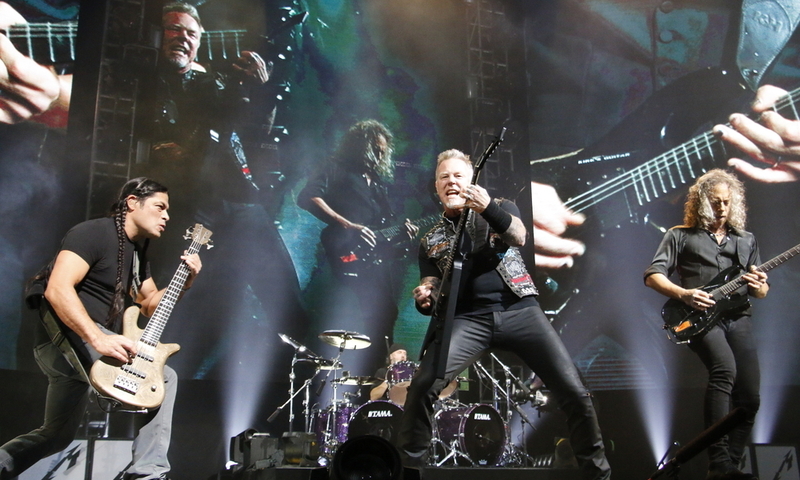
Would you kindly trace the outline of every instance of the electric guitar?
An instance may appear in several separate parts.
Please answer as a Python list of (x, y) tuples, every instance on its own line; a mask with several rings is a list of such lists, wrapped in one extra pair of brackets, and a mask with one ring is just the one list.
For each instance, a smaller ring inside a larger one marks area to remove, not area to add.
[[(137, 354), (127, 364), (106, 355), (94, 362), (89, 374), (89, 379), (93, 387), (102, 395), (115, 399), (124, 404), (139, 408), (155, 408), (161, 405), (165, 396), (163, 369), (167, 359), (181, 348), (176, 344), (161, 344), (159, 340), (174, 306), (178, 300), (189, 274), (189, 267), (182, 261), (144, 330), (140, 329), (137, 325), (140, 313), (139, 306), (132, 306), (126, 309), (123, 318), (123, 335), (136, 343)], [(211, 248), (209, 243), (212, 232), (198, 223), (185, 236), (193, 241), (187, 250), (188, 255), (197, 253), (204, 244)]]
[[(376, 244), (372, 247), (362, 238), (360, 232), (336, 227), (325, 229), (320, 237), (327, 256), (333, 267), (339, 272), (345, 274), (357, 274), (370, 265), (376, 265), (381, 263), (391, 255), (390, 249), (401, 245), (408, 240), (406, 225), (403, 223), (372, 230), (376, 237)], [(421, 230), (433, 225), (441, 218), (441, 214), (434, 214), (410, 222)]]
[[(745, 272), (740, 266), (735, 265), (721, 272), (701, 289), (711, 294), (716, 303), (704, 311), (694, 309), (678, 299), (669, 299), (662, 308), (662, 317), (665, 323), (664, 327), (668, 332), (670, 339), (676, 343), (688, 343), (697, 338), (712, 328), (717, 322), (728, 314), (749, 306), (746, 281), (741, 278)], [(762, 272), (767, 272), (780, 265), (800, 253), (800, 244), (755, 268)]]
[[(448, 247), (446, 260), (442, 273), (438, 293), (434, 298), (431, 313), (431, 318), (420, 356), (422, 358), (431, 341), (434, 343), (433, 360), (436, 370), (436, 378), (441, 379), (445, 378), (448, 354), (452, 336), (455, 312), (460, 292), (459, 291), (462, 275), (464, 271), (466, 257), (469, 253), (470, 243), (465, 235), (465, 230), (470, 214), (474, 214), (469, 208), (463, 208), (454, 230), (453, 239)], [(507, 127), (503, 126), (499, 133), (473, 165), (473, 175), (470, 185), (476, 185), (483, 168), (486, 162), (503, 140)]]

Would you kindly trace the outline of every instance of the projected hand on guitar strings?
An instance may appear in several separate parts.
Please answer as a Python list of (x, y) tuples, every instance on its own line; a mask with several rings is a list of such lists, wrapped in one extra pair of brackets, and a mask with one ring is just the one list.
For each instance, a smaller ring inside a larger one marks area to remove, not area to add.
[(740, 158), (730, 158), (727, 164), (741, 174), (751, 179), (765, 183), (781, 183), (797, 181), (800, 177), (800, 121), (786, 118), (775, 110), (778, 105), (794, 102), (796, 91), (788, 94), (785, 90), (767, 85), (758, 89), (752, 109), (759, 117), (755, 120), (743, 114), (735, 113), (729, 117), (730, 125), (718, 125), (714, 127), (714, 133), (755, 161), (766, 165), (766, 167), (754, 165)]

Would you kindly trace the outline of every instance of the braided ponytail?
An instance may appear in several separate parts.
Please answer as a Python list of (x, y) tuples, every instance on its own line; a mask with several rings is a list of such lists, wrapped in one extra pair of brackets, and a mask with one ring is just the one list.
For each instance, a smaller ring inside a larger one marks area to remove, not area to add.
[[(105, 325), (108, 329), (115, 330), (116, 324), (124, 307), (124, 282), (122, 277), (124, 269), (125, 249), (127, 237), (124, 227), (128, 211), (127, 200), (132, 194), (140, 204), (156, 193), (167, 193), (167, 187), (145, 177), (138, 177), (128, 181), (121, 189), (116, 202), (111, 206), (110, 213), (113, 216), (118, 239), (117, 270), (115, 285), (115, 290), (110, 309)], [(140, 272), (132, 272), (134, 276)], [(149, 243), (145, 242), (145, 249)]]

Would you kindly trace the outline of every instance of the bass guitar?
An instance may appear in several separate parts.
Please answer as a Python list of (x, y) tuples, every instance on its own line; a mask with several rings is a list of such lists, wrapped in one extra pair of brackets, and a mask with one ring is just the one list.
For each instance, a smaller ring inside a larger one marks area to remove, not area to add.
[[(671, 340), (676, 343), (688, 343), (698, 338), (712, 328), (718, 321), (726, 316), (748, 307), (747, 282), (741, 277), (746, 272), (737, 264), (721, 272), (702, 289), (710, 294), (716, 303), (704, 311), (695, 309), (677, 299), (669, 299), (664, 305), (661, 312), (664, 323), (664, 328), (668, 333)], [(800, 253), (800, 244), (755, 268), (765, 273), (780, 265)]]
[[(123, 318), (123, 335), (136, 343), (137, 354), (127, 364), (106, 355), (94, 362), (89, 374), (89, 379), (92, 385), (101, 395), (112, 398), (124, 404), (142, 409), (155, 408), (161, 405), (165, 396), (163, 369), (167, 359), (181, 348), (176, 344), (163, 344), (159, 341), (171, 313), (180, 296), (189, 274), (189, 268), (182, 261), (144, 330), (138, 327), (140, 311), (138, 306), (132, 306), (126, 309)], [(203, 245), (211, 247), (209, 243), (212, 232), (200, 224), (196, 224), (187, 234), (185, 238), (193, 240), (186, 252), (190, 255), (198, 252)]]

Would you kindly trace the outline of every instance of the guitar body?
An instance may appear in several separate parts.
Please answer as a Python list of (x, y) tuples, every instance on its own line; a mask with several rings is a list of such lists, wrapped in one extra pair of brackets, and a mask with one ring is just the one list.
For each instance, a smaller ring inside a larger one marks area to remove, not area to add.
[[(704, 311), (695, 309), (676, 299), (669, 299), (663, 307), (661, 312), (664, 323), (664, 327), (668, 332), (672, 340), (678, 343), (687, 343), (698, 338), (712, 328), (722, 317), (749, 306), (746, 284), (731, 293), (726, 295), (712, 294), (716, 302), (714, 306)], [(701, 289), (710, 293), (717, 289), (721, 286), (734, 280), (743, 274), (743, 270), (738, 266), (732, 266), (719, 274), (707, 285)]]
[[(142, 335), (143, 330), (138, 327), (139, 307), (133, 306), (126, 309), (123, 319), (123, 335), (135, 342), (138, 354), (131, 363), (126, 364), (110, 357), (103, 356), (93, 364), (89, 375), (92, 386), (105, 396), (113, 398), (124, 404), (139, 408), (151, 409), (160, 406), (164, 399), (165, 393), (163, 369), (168, 358), (180, 349), (179, 344), (163, 344), (158, 341), (154, 347), (145, 344), (139, 340)], [(127, 367), (135, 369), (131, 372)]]

